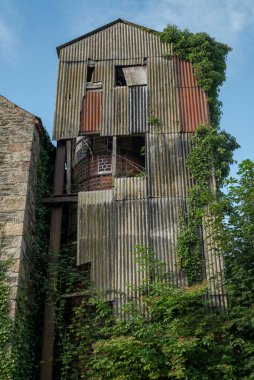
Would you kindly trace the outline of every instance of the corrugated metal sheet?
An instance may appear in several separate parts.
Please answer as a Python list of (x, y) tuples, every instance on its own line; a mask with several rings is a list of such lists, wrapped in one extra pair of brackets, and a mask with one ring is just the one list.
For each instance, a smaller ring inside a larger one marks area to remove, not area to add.
[(102, 90), (87, 90), (85, 98), (84, 96), (83, 105), (82, 116), (81, 131), (84, 132), (91, 132), (100, 131), (101, 125), (102, 100)]
[(148, 123), (147, 116), (148, 112), (147, 91), (147, 86), (134, 86), (129, 88), (129, 133), (132, 134), (139, 133), (143, 133), (147, 132), (148, 128)]
[[(141, 200), (133, 200), (117, 201), (115, 204), (115, 213), (116, 243), (115, 247), (116, 251), (115, 259), (115, 289), (119, 290), (126, 293), (128, 297), (138, 296), (128, 285), (139, 285), (142, 274), (137, 271), (137, 265), (135, 259), (135, 247), (138, 243), (143, 246), (147, 246), (148, 227), (147, 220), (147, 204), (146, 200), (139, 199)], [(123, 301), (119, 296), (117, 306), (120, 306)]]
[(112, 197), (112, 190), (106, 190), (102, 191), (80, 192), (78, 195), (78, 246), (77, 264), (80, 265), (86, 263), (91, 262), (91, 279), (100, 289), (105, 290), (114, 288), (113, 276), (114, 272), (114, 256), (115, 252), (114, 245), (113, 225), (112, 220), (114, 220)]
[(125, 135), (129, 133), (128, 129), (129, 127), (128, 101), (129, 97), (128, 92), (128, 87), (115, 87), (115, 66), (128, 65), (139, 65), (143, 63), (143, 59), (139, 58), (136, 59), (130, 58), (125, 60), (121, 59), (117, 59), (112, 61), (107, 61), (102, 64), (104, 69), (103, 73), (106, 75), (102, 78), (104, 86), (103, 109), (103, 119), (102, 124), (101, 135), (104, 136)]
[(80, 114), (82, 106), (82, 102), (84, 91), (84, 83), (86, 72), (86, 63), (83, 62), (79, 63), (69, 64), (59, 63), (58, 80), (56, 102), (55, 111), (54, 134), (53, 139), (58, 140), (64, 138), (66, 139), (78, 136), (80, 125)]
[(208, 101), (207, 95), (205, 91), (198, 87), (197, 82), (193, 74), (193, 69), (191, 63), (183, 61), (175, 57), (173, 58), (174, 65), (174, 69), (176, 85), (179, 105), (180, 123), (180, 130), (184, 132), (194, 132), (197, 126), (200, 124), (209, 122)]
[(214, 240), (213, 225), (213, 219), (210, 213), (208, 208), (203, 219), (203, 238), (205, 243), (204, 246), (205, 270), (205, 276), (208, 281), (208, 296), (212, 306), (223, 308), (225, 309), (227, 306), (227, 300), (224, 283), (224, 272), (223, 259), (220, 253), (216, 248), (216, 241)]
[(115, 181), (114, 195), (116, 200), (136, 199), (146, 199), (147, 195), (147, 191), (146, 177), (134, 177), (130, 178), (116, 178)]
[(167, 53), (170, 49), (170, 45), (165, 43), (161, 42), (159, 36), (153, 33), (149, 33), (144, 27), (143, 29), (120, 22), (110, 26), (109, 27), (70, 45), (62, 48), (60, 51), (59, 58), (63, 53), (63, 52), (72, 48), (72, 51), (70, 55), (70, 60), (75, 60), (77, 56), (77, 50), (81, 52), (80, 59), (85, 59), (89, 58), (94, 60), (115, 59), (121, 59), (123, 60), (131, 58), (158, 56)]
[(114, 108), (113, 121), (112, 126), (115, 127), (111, 129), (111, 133), (113, 133), (116, 135), (125, 135), (129, 133), (128, 128), (129, 123), (128, 106), (128, 87), (116, 87), (113, 89), (114, 97)]
[(170, 273), (174, 281), (178, 286), (187, 285), (187, 280), (183, 272), (179, 268), (177, 264), (176, 252), (178, 229), (178, 220), (179, 210), (187, 208), (184, 199), (174, 197), (170, 198), (149, 198), (148, 205), (149, 240), (149, 246), (157, 255), (158, 259), (166, 264), (166, 271)]
[(150, 197), (161, 197), (165, 196), (187, 198), (187, 190), (191, 185), (191, 181), (186, 166), (186, 160), (191, 149), (191, 135), (179, 133), (180, 134), (165, 134), (155, 133), (147, 135), (147, 141), (146, 145), (147, 157), (148, 187), (148, 193)]
[[(86, 74), (86, 63), (88, 59), (97, 60), (93, 79), (95, 82), (102, 81), (105, 96), (103, 98), (103, 113), (101, 134), (105, 136), (112, 136), (116, 134), (117, 123), (118, 119), (115, 119), (114, 104), (114, 65), (142, 65), (144, 58), (148, 58), (148, 64), (147, 68), (149, 73), (149, 62), (171, 50), (170, 45), (161, 42), (159, 36), (137, 27), (120, 22), (61, 49), (59, 55), (59, 69), (54, 131), (53, 138), (57, 140), (77, 137), (80, 126), (80, 115), (82, 104), (82, 99), (85, 94)], [(163, 99), (173, 98), (170, 89), (170, 95), (165, 95), (166, 91), (161, 95), (157, 103), (156, 97), (161, 92), (157, 89), (156, 79), (149, 79), (152, 83), (153, 103), (158, 104)], [(170, 70), (172, 66), (170, 62), (160, 58), (169, 67), (166, 72), (161, 69), (161, 75), (173, 77)], [(175, 112), (170, 110), (170, 113), (173, 125), (176, 118), (171, 115)], [(154, 75), (155, 71), (150, 69), (150, 74)], [(167, 106), (171, 104), (173, 102), (166, 101)], [(71, 99), (66, 96), (66, 94), (71, 94)], [(167, 120), (162, 119), (163, 123), (167, 124)], [(75, 103), (71, 106), (70, 99)], [(158, 112), (155, 107), (154, 112)], [(175, 111), (176, 106), (172, 107)]]
[(151, 131), (155, 129), (163, 133), (179, 132), (179, 122), (177, 98), (174, 84), (173, 65), (172, 60), (167, 60), (161, 57), (155, 57), (150, 59), (149, 58), (148, 69), (148, 81), (149, 103), (149, 118), (154, 117), (159, 119), (159, 124), (155, 126), (150, 126)]

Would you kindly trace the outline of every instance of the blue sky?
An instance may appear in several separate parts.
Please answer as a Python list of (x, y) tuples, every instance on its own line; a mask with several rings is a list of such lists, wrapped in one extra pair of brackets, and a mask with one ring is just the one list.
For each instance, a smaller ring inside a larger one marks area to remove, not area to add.
[(181, 28), (187, 28), (193, 32), (207, 32), (219, 41), (229, 44), (233, 49), (228, 58), (227, 80), (221, 90), (221, 100), (223, 104), (223, 115), (220, 126), (236, 137), (241, 147), (235, 154), (235, 158), (240, 161), (246, 158), (254, 159), (254, 98), (253, 94), (254, 82), (253, 66), (254, 58), (254, 0), (130, 0), (126, 1), (104, 0), (91, 1), (83, 0), (0, 0), (0, 94), (22, 107), (35, 114), (41, 118), (50, 135), (52, 131), (56, 88), (57, 62), (56, 47), (72, 39), (114, 20), (119, 17), (160, 31), (168, 24), (174, 24)]

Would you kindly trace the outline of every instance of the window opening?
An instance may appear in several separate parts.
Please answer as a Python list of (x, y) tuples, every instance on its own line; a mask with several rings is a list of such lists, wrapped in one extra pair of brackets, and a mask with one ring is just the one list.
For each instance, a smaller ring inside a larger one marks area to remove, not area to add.
[(143, 176), (145, 173), (145, 139), (143, 135), (141, 136), (133, 136), (119, 137), (117, 140), (116, 177), (128, 177)]
[(111, 156), (109, 155), (105, 155), (101, 154), (103, 155), (99, 155), (98, 160), (98, 174), (108, 174), (112, 172), (112, 163)]
[(94, 61), (90, 59), (88, 59), (87, 70), (87, 79), (86, 77), (87, 82), (93, 82), (93, 78), (95, 69), (95, 61)]
[(147, 66), (145, 65), (138, 65), (134, 66), (116, 66), (115, 69), (115, 85), (118, 86), (132, 86), (143, 85), (147, 85)]
[(94, 72), (95, 68), (95, 66), (88, 66), (87, 69), (87, 82), (92, 82)]
[(115, 85), (118, 86), (125, 86), (127, 85), (123, 70), (124, 69), (120, 66), (116, 66), (115, 69)]

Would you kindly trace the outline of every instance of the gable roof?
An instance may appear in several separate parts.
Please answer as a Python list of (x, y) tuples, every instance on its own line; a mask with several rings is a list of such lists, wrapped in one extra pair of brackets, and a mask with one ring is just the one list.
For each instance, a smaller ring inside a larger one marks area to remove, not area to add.
[(128, 25), (130, 25), (143, 30), (148, 30), (151, 32), (159, 33), (158, 32), (158, 31), (130, 22), (120, 18), (117, 19), (111, 22), (93, 30), (87, 33), (68, 42), (58, 46), (56, 49), (58, 54), (61, 49), (74, 43), (83, 39), (99, 32), (113, 25), (118, 23), (122, 23)]
[(16, 104), (7, 98), (2, 95), (0, 95), (0, 107), (2, 102), (13, 108), (14, 108), (20, 112), (24, 113), (31, 117), (32, 118), (35, 125), (43, 127), (41, 119), (37, 116), (28, 111), (21, 107)]

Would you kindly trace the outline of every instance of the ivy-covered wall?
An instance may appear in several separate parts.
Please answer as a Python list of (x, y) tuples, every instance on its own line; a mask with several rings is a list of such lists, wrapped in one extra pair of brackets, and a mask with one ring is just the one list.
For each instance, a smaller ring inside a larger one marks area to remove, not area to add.
[(50, 158), (53, 148), (39, 118), (20, 108), (5, 98), (0, 96), (0, 143), (1, 147), (0, 162), (0, 225), (1, 229), (0, 274), (0, 352), (2, 352), (0, 363), (0, 379), (36, 379), (35, 373), (39, 364), (40, 337), (42, 333), (43, 319), (43, 311), (46, 287), (46, 264), (49, 218), (49, 211), (41, 205), (41, 197), (45, 194), (50, 193), (51, 163)]

